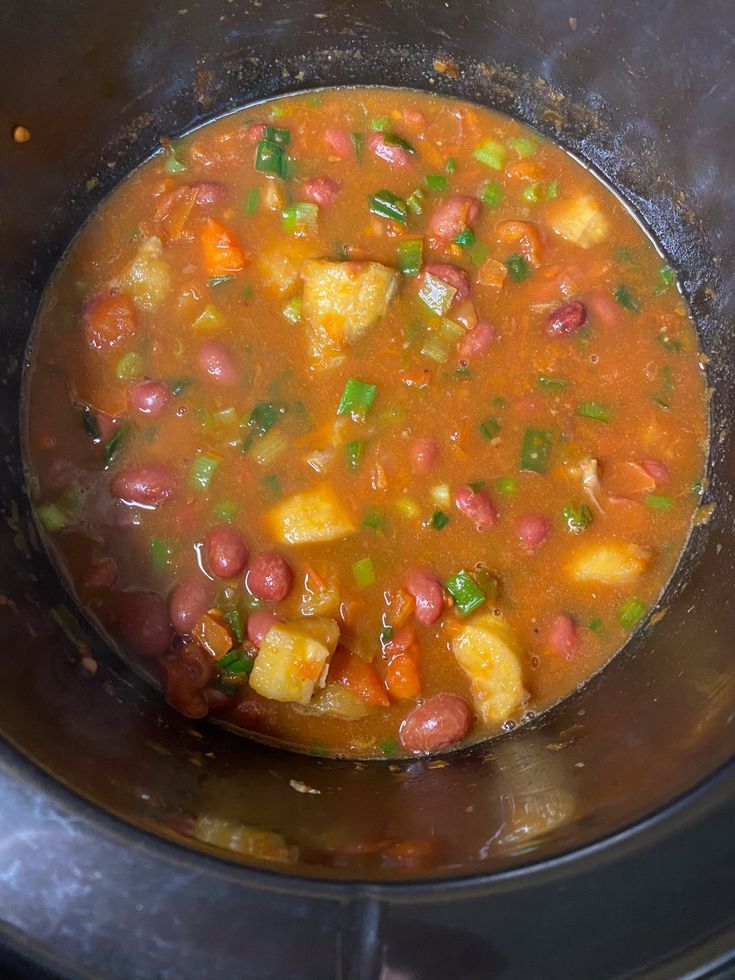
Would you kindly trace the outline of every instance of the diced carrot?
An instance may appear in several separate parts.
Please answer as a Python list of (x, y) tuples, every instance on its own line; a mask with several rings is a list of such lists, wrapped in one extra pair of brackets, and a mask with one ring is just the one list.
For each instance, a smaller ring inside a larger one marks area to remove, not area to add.
[(539, 232), (535, 225), (530, 222), (511, 220), (506, 220), (498, 223), (495, 227), (496, 236), (498, 241), (504, 243), (510, 243), (517, 242), (520, 247), (522, 255), (534, 266), (540, 266), (542, 254), (542, 244)]
[(377, 671), (367, 662), (340, 645), (332, 657), (329, 670), (329, 680), (341, 683), (351, 691), (370, 704), (387, 707), (390, 702)]
[(535, 181), (540, 180), (544, 173), (544, 169), (542, 165), (536, 161), (525, 159), (511, 161), (506, 167), (506, 172), (507, 176), (525, 180)]
[(413, 612), (415, 604), (414, 597), (403, 589), (399, 589), (394, 592), (387, 594), (386, 599), (388, 607), (388, 611), (387, 615), (390, 625), (394, 627), (401, 627), (407, 622)]
[(397, 699), (408, 699), (418, 697), (421, 693), (421, 678), (418, 663), (418, 651), (417, 647), (412, 647), (407, 652), (398, 654), (391, 659), (387, 667), (385, 681), (390, 694)]
[(190, 216), (197, 198), (197, 192), (196, 188), (188, 188), (183, 190), (181, 197), (176, 202), (171, 211), (168, 226), (169, 235), (173, 239), (179, 239)]
[(357, 632), (358, 621), (360, 612), (364, 609), (365, 604), (360, 600), (354, 599), (347, 601), (343, 601), (340, 605), (339, 613), (340, 619), (346, 631), (353, 633)]
[(202, 616), (194, 628), (193, 635), (203, 649), (218, 661), (227, 655), (234, 645), (234, 638), (224, 621), (219, 609), (211, 609)]
[(213, 277), (239, 272), (243, 269), (248, 257), (233, 235), (222, 225), (213, 218), (208, 218), (201, 231), (201, 240), (203, 249), (205, 266), (208, 274)]
[(507, 267), (502, 263), (489, 257), (478, 270), (477, 275), (477, 280), (478, 284), (491, 287), (500, 290), (503, 286), (508, 273)]

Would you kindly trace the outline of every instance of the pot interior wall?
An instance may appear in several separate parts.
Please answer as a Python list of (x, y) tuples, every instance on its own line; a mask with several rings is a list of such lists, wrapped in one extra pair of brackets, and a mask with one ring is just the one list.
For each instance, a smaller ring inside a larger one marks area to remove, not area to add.
[[(724, 765), (735, 750), (735, 679), (732, 674), (733, 508), (732, 372), (735, 354), (729, 323), (735, 311), (730, 269), (735, 243), (733, 204), (720, 196), (735, 178), (726, 42), (707, 32), (707, 2), (699, 4), (696, 23), (680, 4), (653, 31), (621, 9), (603, 18), (604, 4), (537, 3), (511, 10), (503, 3), (344, 3), (323, 8), (316, 3), (234, 5), (214, 2), (184, 10), (181, 3), (58, 2), (37, 20), (24, 6), (24, 43), (6, 51), (4, 103), (33, 134), (30, 144), (2, 143), (0, 158), (7, 198), (1, 248), (3, 310), (0, 416), (6, 460), (0, 479), (4, 523), (0, 532), (0, 729), (13, 745), (78, 794), (132, 822), (170, 837), (205, 813), (278, 832), (299, 856), (290, 869), (311, 875), (361, 877), (471, 875), (541, 860), (613, 834), (658, 810)], [(426, 88), (476, 99), (533, 124), (596, 167), (638, 211), (679, 271), (698, 324), (712, 388), (711, 518), (695, 529), (687, 554), (665, 596), (666, 613), (580, 693), (529, 728), (443, 761), (361, 766), (282, 753), (177, 716), (72, 616), (72, 632), (61, 609), (71, 607), (35, 538), (23, 490), (18, 431), (19, 386), (25, 345), (43, 286), (75, 229), (115, 182), (155, 149), (161, 136), (179, 133), (226, 110), (266, 96), (323, 85), (376, 83)], [(100, 668), (93, 678), (80, 666), (79, 637), (93, 649)], [(318, 795), (295, 793), (293, 779), (320, 790)], [(457, 66), (441, 72), (437, 58)]]

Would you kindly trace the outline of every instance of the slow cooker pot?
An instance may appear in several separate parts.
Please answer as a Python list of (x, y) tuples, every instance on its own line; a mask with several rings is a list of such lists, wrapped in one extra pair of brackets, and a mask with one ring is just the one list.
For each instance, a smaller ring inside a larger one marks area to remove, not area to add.
[[(725, 969), (735, 945), (732, 818), (735, 814), (733, 627), (735, 442), (732, 435), (735, 208), (728, 192), (733, 179), (733, 9), (727, 1), (677, 2), (523, 0), (513, 5), (485, 0), (325, 0), (148, 0), (58, 0), (42, 5), (6, 3), (0, 15), (5, 44), (2, 62), (2, 307), (0, 411), (4, 452), (0, 541), (0, 777), (2, 781), (0, 891), (7, 969), (105, 977), (284, 976), (294, 977), (695, 976)], [(678, 270), (698, 325), (711, 390), (711, 449), (705, 498), (686, 552), (651, 623), (583, 690), (527, 728), (442, 760), (359, 764), (284, 753), (176, 715), (90, 631), (57, 580), (36, 538), (23, 488), (18, 421), (23, 354), (43, 286), (74, 231), (114, 184), (155, 149), (161, 137), (181, 132), (232, 108), (270, 95), (333, 84), (402, 84), (476, 99), (533, 124), (597, 170), (637, 212)], [(209, 847), (189, 835), (190, 818), (204, 815), (279, 833), (295, 859), (271, 864)], [(30, 128), (30, 143), (12, 142), (14, 124)], [(94, 674), (81, 663), (87, 646), (98, 666)]]

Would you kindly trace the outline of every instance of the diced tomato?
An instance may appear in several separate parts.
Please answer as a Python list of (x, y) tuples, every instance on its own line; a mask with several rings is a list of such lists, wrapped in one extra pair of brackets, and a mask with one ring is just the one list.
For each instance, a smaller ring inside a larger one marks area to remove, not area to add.
[(205, 267), (209, 276), (214, 277), (240, 272), (244, 267), (248, 257), (246, 253), (231, 233), (221, 224), (214, 219), (210, 217), (206, 221), (200, 233), (204, 256)]
[(369, 704), (378, 705), (387, 707), (390, 703), (384, 687), (377, 672), (373, 666), (362, 658), (352, 653), (341, 645), (335, 652), (330, 663), (329, 680), (342, 684)]

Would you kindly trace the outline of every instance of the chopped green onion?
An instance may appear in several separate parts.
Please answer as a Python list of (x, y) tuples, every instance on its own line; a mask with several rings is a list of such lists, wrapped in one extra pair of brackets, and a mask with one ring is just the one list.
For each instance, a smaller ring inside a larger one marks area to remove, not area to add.
[(193, 322), (192, 327), (197, 330), (208, 329), (220, 326), (222, 322), (222, 315), (218, 308), (212, 304), (208, 304)]
[(518, 254), (514, 254), (505, 259), (505, 264), (509, 272), (512, 279), (517, 283), (521, 283), (528, 279), (531, 274), (531, 268), (527, 260), (522, 256)]
[(503, 145), (492, 140), (486, 140), (473, 153), (474, 158), (492, 169), (499, 171), (503, 169), (506, 155), (506, 151)]
[(495, 482), (495, 487), (498, 493), (510, 496), (518, 492), (519, 485), (517, 479), (510, 477), (498, 477)]
[(270, 108), (270, 118), (274, 120), (277, 119), (282, 118), (285, 113), (285, 108), (281, 105), (275, 105)]
[(557, 180), (551, 182), (547, 185), (546, 192), (546, 200), (552, 200), (558, 198), (559, 189), (559, 185)]
[(360, 460), (364, 450), (364, 443), (360, 441), (352, 441), (346, 444), (346, 462), (348, 470), (355, 472), (358, 468)]
[(265, 490), (272, 499), (279, 499), (282, 495), (282, 489), (279, 477), (275, 474), (270, 474), (262, 477), (262, 483)]
[(443, 511), (437, 508), (432, 515), (429, 521), (429, 526), (438, 531), (443, 529), (450, 521), (450, 517)]
[(419, 238), (405, 240), (399, 243), (397, 249), (399, 267), (402, 274), (408, 277), (412, 277), (417, 276), (421, 268), (423, 252), (423, 240)]
[(450, 174), (454, 174), (457, 170), (458, 164), (456, 158), (450, 157), (447, 161), (445, 165), (445, 173)]
[(373, 562), (370, 557), (365, 557), (352, 564), (352, 572), (356, 583), (359, 588), (365, 588), (375, 583), (375, 571)]
[(370, 128), (374, 131), (385, 131), (391, 128), (391, 122), (389, 118), (385, 117), (381, 117), (371, 121)]
[(101, 433), (97, 416), (93, 409), (86, 405), (82, 411), (81, 419), (83, 428), (92, 441), (96, 444), (101, 441)]
[(430, 174), (425, 176), (425, 181), (427, 189), (432, 193), (440, 193), (446, 191), (448, 188), (448, 178), (444, 175), (440, 175)]
[(258, 208), (260, 193), (260, 188), (250, 188), (246, 196), (244, 206), (244, 212), (247, 217), (253, 217), (256, 213)]
[(450, 487), (446, 484), (438, 484), (431, 488), (430, 493), (430, 498), (437, 508), (450, 508), (451, 502)]
[(612, 415), (610, 408), (601, 402), (593, 401), (578, 404), (576, 414), (581, 417), (592, 419), (605, 423), (610, 423)]
[(129, 423), (122, 423), (110, 437), (105, 446), (103, 456), (105, 468), (109, 467), (124, 445), (132, 431), (132, 425)]
[(645, 502), (648, 507), (654, 510), (662, 511), (674, 509), (675, 503), (673, 498), (668, 496), (648, 494), (645, 498)]
[(265, 435), (252, 445), (249, 451), (249, 455), (261, 466), (267, 466), (277, 458), (288, 446), (288, 441), (284, 433), (280, 431), (271, 431)]
[(395, 505), (397, 510), (406, 518), (414, 518), (418, 517), (420, 513), (420, 509), (417, 503), (408, 497), (405, 496), (398, 499)]
[(614, 290), (613, 295), (615, 299), (622, 307), (631, 312), (636, 313), (640, 312), (640, 306), (637, 300), (629, 288), (625, 284), (621, 284)]
[(427, 333), (420, 349), (420, 353), (425, 356), (440, 364), (446, 363), (449, 357), (449, 353), (446, 345), (439, 337), (432, 333)]
[(369, 208), (372, 213), (385, 218), (393, 220), (404, 225), (407, 223), (408, 209), (407, 203), (402, 198), (387, 190), (381, 190), (377, 194), (369, 196)]
[(569, 503), (562, 508), (562, 515), (569, 530), (574, 533), (580, 533), (588, 528), (593, 523), (593, 515), (589, 507), (585, 504)]
[(674, 269), (668, 265), (664, 265), (659, 271), (660, 284), (657, 291), (661, 292), (667, 289), (676, 283), (676, 274)]
[(504, 194), (503, 186), (497, 180), (489, 180), (484, 185), (481, 191), (481, 200), (488, 206), (492, 208), (497, 208), (502, 202)]
[(492, 572), (486, 568), (482, 568), (474, 573), (474, 579), (479, 588), (485, 595), (487, 600), (494, 602), (497, 598), (499, 588), (499, 584), (498, 580)]
[(444, 316), (454, 300), (457, 290), (444, 280), (434, 276), (429, 273), (425, 273), (418, 295), (424, 304), (433, 312), (440, 316)]
[(536, 151), (536, 146), (534, 142), (529, 139), (521, 137), (512, 138), (507, 141), (507, 145), (521, 158), (527, 158), (533, 156)]
[(256, 403), (247, 421), (247, 426), (251, 430), (244, 447), (245, 452), (249, 449), (253, 442), (265, 435), (286, 412), (285, 406), (270, 401)]
[(455, 601), (457, 612), (462, 616), (467, 616), (486, 601), (486, 595), (466, 570), (460, 570), (448, 578), (445, 584), (446, 589)]
[(378, 746), (384, 756), (389, 757), (396, 755), (399, 752), (400, 744), (396, 738), (387, 738), (379, 743)]
[(143, 359), (140, 353), (130, 352), (123, 355), (118, 361), (116, 365), (116, 376), (121, 380), (132, 380), (140, 376), (143, 366)]
[(380, 638), (381, 644), (385, 644), (390, 643), (394, 636), (394, 631), (393, 627), (389, 626), (385, 626), (380, 634)]
[(51, 533), (61, 530), (68, 526), (69, 518), (67, 514), (55, 503), (41, 504), (36, 508), (36, 512), (39, 519), (45, 530)]
[(473, 231), (469, 228), (465, 228), (458, 234), (454, 240), (455, 243), (461, 246), (468, 247), (473, 245), (476, 241), (476, 237)]
[(409, 210), (416, 215), (420, 215), (423, 211), (426, 199), (425, 193), (421, 188), (417, 188), (409, 197), (406, 203)]
[(356, 158), (359, 163), (362, 159), (362, 156), (364, 139), (362, 133), (354, 132), (349, 135), (352, 142)]
[(186, 172), (188, 168), (186, 164), (181, 159), (180, 155), (182, 151), (182, 147), (180, 143), (174, 143), (167, 149), (167, 158), (164, 167), (165, 172), (169, 174), (176, 174)]
[(619, 609), (617, 618), (620, 626), (627, 630), (632, 630), (640, 621), (645, 615), (647, 611), (647, 606), (643, 601), (636, 597), (630, 597), (623, 602)]
[(172, 565), (174, 548), (171, 542), (161, 537), (153, 536), (150, 541), (150, 551), (152, 566), (158, 571), (163, 571)]
[(265, 140), (283, 145), (289, 144), (291, 136), (289, 129), (265, 126), (263, 135)]
[(211, 288), (216, 288), (218, 287), (234, 281), (236, 277), (232, 274), (228, 274), (224, 275), (211, 277), (207, 280), (207, 285)]
[(521, 194), (522, 199), (527, 203), (533, 204), (538, 203), (544, 199), (544, 185), (540, 182), (535, 182), (525, 187)]
[(696, 480), (692, 482), (691, 488), (692, 492), (696, 497), (700, 497), (703, 491), (703, 480)]
[(410, 154), (415, 154), (416, 150), (410, 143), (400, 136), (392, 132), (385, 132), (383, 140), (385, 145), (391, 145), (400, 147)]
[(202, 452), (198, 454), (191, 465), (189, 473), (189, 484), (196, 489), (208, 489), (221, 462), (220, 458)]
[(521, 451), (520, 468), (541, 474), (547, 471), (550, 459), (551, 449), (551, 432), (535, 428), (526, 428)]
[(622, 246), (616, 249), (614, 256), (617, 262), (624, 264), (631, 264), (635, 263), (635, 256), (632, 250), (626, 246)]
[(230, 500), (224, 500), (217, 504), (213, 509), (213, 516), (215, 521), (223, 523), (231, 523), (234, 519), (239, 511), (239, 506), (237, 502)]
[(377, 395), (377, 386), (354, 378), (349, 378), (346, 384), (337, 409), (337, 415), (350, 414), (356, 420), (364, 420)]
[(363, 526), (378, 533), (385, 533), (386, 527), (385, 515), (380, 511), (373, 508), (366, 513), (363, 519)]
[(657, 334), (657, 341), (668, 351), (672, 353), (679, 353), (683, 350), (683, 346), (680, 340), (666, 333), (661, 332)]
[(587, 624), (589, 629), (594, 632), (599, 633), (603, 631), (604, 625), (602, 618), (598, 616), (594, 616)]
[(302, 234), (307, 233), (316, 233), (318, 225), (318, 205), (310, 202), (299, 202), (286, 208), (282, 213), (282, 229), (284, 233)]
[(493, 416), (488, 416), (479, 426), (481, 434), (487, 439), (491, 440), (497, 437), (501, 430), (501, 426), (497, 419)]
[(472, 264), (477, 267), (482, 266), (488, 257), (489, 253), (489, 248), (484, 242), (476, 241), (475, 243), (467, 247), (467, 254)]
[(181, 377), (172, 381), (170, 387), (173, 396), (180, 396), (188, 386), (192, 384), (192, 378)]
[(282, 315), (290, 322), (294, 324), (300, 322), (302, 311), (302, 295), (292, 297), (282, 308)]
[(255, 160), (255, 169), (260, 172), (273, 174), (283, 179), (287, 176), (287, 158), (281, 146), (277, 142), (266, 139), (261, 139), (257, 146)]
[(544, 390), (556, 393), (564, 391), (568, 385), (568, 381), (565, 379), (546, 376), (539, 376), (538, 381), (538, 386)]
[(242, 290), (242, 299), (248, 302), (252, 300), (254, 296), (254, 288), (252, 284), (244, 284)]
[[(245, 638), (245, 633), (241, 613), (236, 609), (229, 609), (224, 611), (224, 616), (232, 634), (234, 639), (237, 644), (242, 644)], [(222, 661), (219, 662), (220, 669), (223, 665)]]
[(475, 480), (467, 483), (473, 494), (477, 494), (485, 487), (486, 481), (482, 480)]

